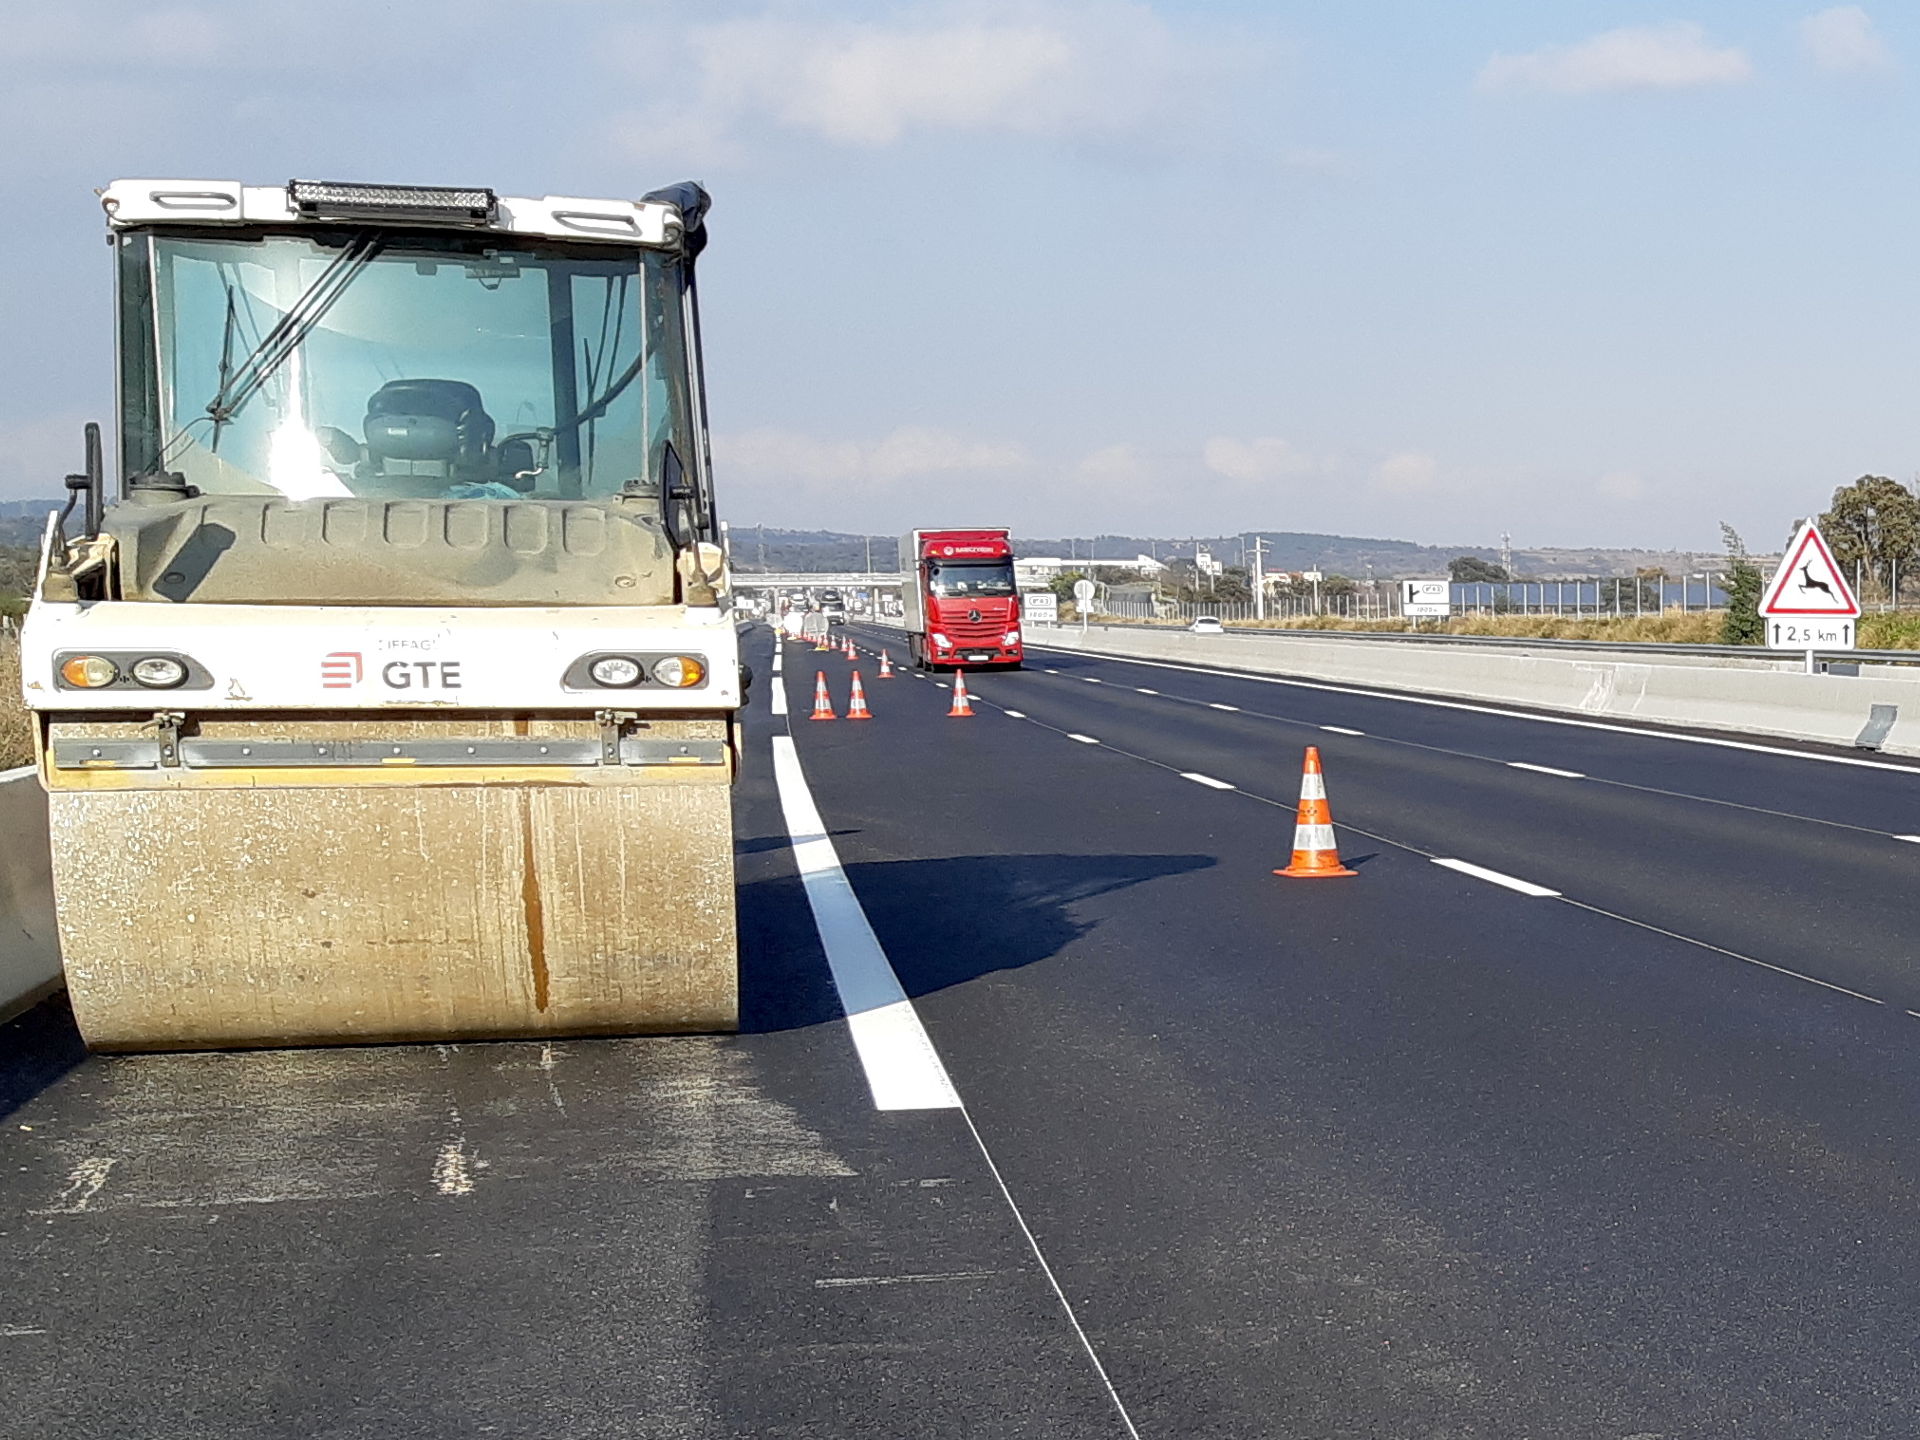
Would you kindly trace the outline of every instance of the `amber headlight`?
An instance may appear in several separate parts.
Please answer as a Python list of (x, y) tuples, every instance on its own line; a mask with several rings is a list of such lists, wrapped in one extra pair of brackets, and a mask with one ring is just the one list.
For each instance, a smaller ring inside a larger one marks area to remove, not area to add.
[(687, 688), (698, 685), (704, 680), (706, 672), (702, 660), (692, 656), (673, 656), (656, 661), (652, 668), (653, 677), (658, 683), (673, 688)]
[(102, 688), (112, 685), (119, 677), (119, 668), (110, 660), (100, 656), (78, 655), (67, 659), (60, 667), (61, 678), (68, 684), (77, 688)]

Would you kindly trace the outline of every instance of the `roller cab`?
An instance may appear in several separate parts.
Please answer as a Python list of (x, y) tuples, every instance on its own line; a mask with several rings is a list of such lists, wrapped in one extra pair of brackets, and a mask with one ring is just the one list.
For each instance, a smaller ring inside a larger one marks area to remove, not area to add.
[(76, 1018), (96, 1049), (176, 1048), (731, 1029), (737, 1017), (730, 801), (743, 682), (708, 465), (694, 278), (708, 200), (687, 184), (634, 201), (500, 197), (484, 189), (122, 180), (104, 191), (117, 275), (120, 399), (114, 482), (95, 428), (66, 515), (50, 519), (21, 655), (50, 805), (61, 938)]

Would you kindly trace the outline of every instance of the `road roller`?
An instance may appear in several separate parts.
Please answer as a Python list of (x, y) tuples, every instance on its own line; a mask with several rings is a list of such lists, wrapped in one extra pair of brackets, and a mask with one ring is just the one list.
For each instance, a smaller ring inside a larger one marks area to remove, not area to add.
[(117, 434), (90, 425), (64, 512), (50, 516), (22, 644), (23, 684), (49, 804), (60, 943), (76, 1022), (97, 1050), (192, 1049), (731, 1030), (738, 1015), (731, 797), (745, 684), (712, 485), (695, 280), (709, 200), (689, 182), (630, 199), (509, 197), (481, 187), (132, 179), (102, 190), (117, 295)]

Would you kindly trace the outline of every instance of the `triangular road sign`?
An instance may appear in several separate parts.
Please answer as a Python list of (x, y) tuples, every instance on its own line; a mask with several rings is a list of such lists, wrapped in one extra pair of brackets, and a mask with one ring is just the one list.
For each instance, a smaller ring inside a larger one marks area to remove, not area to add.
[(1859, 618), (1861, 608), (1817, 526), (1809, 522), (1796, 534), (1765, 593), (1758, 612), (1767, 617)]

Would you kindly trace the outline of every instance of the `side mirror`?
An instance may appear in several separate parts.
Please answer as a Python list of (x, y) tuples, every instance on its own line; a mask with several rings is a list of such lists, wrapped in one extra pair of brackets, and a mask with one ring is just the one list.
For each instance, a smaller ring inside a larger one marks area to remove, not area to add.
[(60, 517), (61, 532), (64, 537), (65, 523), (76, 505), (84, 498), (83, 515), (83, 537), (90, 538), (98, 535), (104, 517), (104, 476), (100, 425), (96, 422), (86, 422), (84, 429), (84, 472), (65, 476), (65, 485), (70, 497)]
[(686, 550), (698, 540), (692, 504), (695, 497), (693, 487), (688, 483), (684, 467), (671, 441), (664, 443), (661, 468), (665, 528), (676, 549)]

